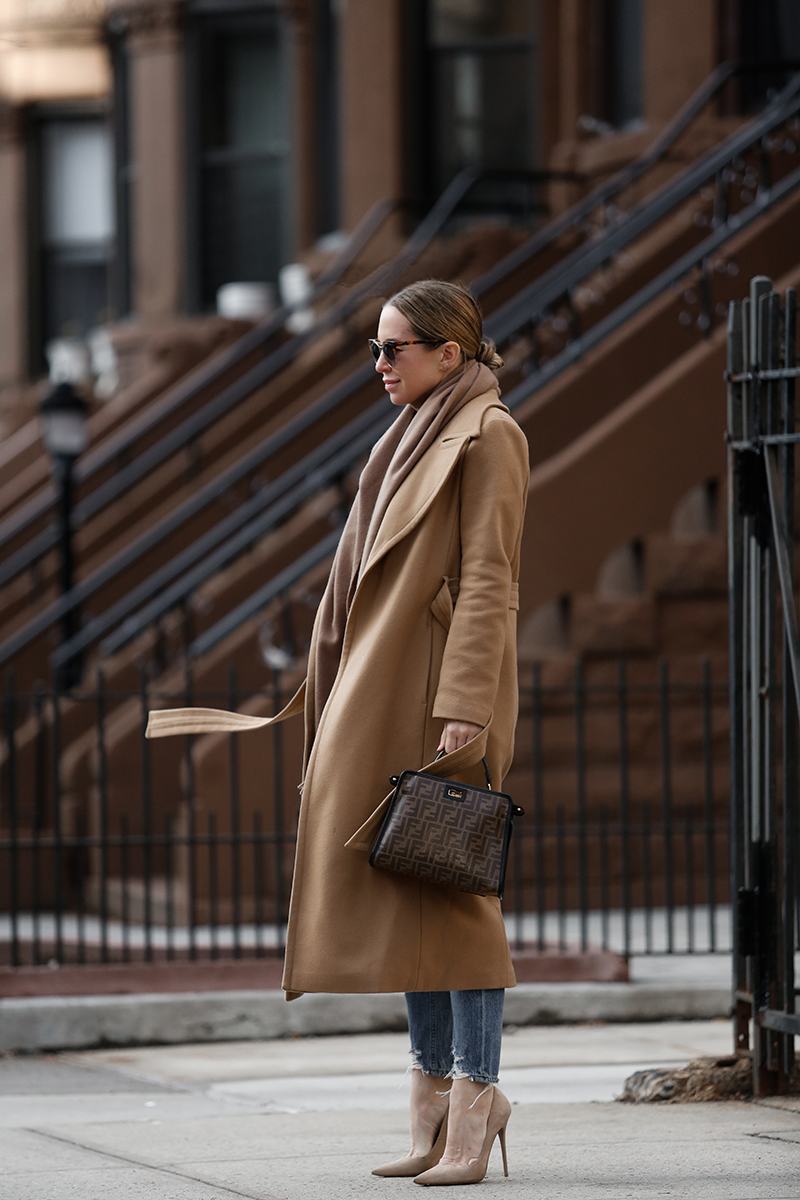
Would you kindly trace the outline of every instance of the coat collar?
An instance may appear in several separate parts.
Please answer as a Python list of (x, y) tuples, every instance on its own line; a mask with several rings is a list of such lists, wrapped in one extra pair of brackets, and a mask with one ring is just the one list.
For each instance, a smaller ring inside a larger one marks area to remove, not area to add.
[(362, 579), (389, 550), (413, 530), (434, 502), (459, 460), (463, 449), (468, 442), (479, 437), (486, 412), (494, 407), (509, 411), (500, 403), (498, 393), (493, 390), (476, 397), (463, 407), (447, 424), (437, 439), (403, 482), (390, 502), (380, 527), (368, 561), (362, 573)]

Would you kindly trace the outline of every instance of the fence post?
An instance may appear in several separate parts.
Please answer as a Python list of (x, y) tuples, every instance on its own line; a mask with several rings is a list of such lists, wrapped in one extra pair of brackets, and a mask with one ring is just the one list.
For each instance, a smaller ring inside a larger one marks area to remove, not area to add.
[[(790, 656), (792, 651), (784, 626), (782, 642), (782, 718), (783, 740), (782, 785), (783, 908), (781, 921), (783, 929), (782, 960), (782, 1006), (787, 1013), (796, 1013), (794, 953), (798, 938), (796, 916), (797, 860), (798, 848), (797, 800), (800, 783), (798, 776), (798, 754), (800, 750), (797, 715), (800, 708), (796, 694)], [(795, 449), (787, 443), (781, 447), (781, 463), (783, 506), (786, 524), (789, 575), (794, 579), (795, 537)], [(795, 288), (786, 290), (783, 329), (784, 334), (782, 367), (791, 372), (796, 366), (796, 339), (797, 305)], [(785, 437), (795, 434), (795, 379), (787, 376), (781, 384), (781, 431)], [(787, 1079), (791, 1077), (795, 1061), (794, 1037), (783, 1037), (782, 1071)]]
[(742, 938), (738, 897), (746, 886), (744, 844), (746, 756), (744, 730), (744, 592), (745, 576), (744, 549), (744, 520), (742, 512), (742, 457), (732, 446), (745, 437), (744, 382), (739, 379), (749, 366), (749, 355), (746, 351), (747, 302), (731, 302), (728, 312), (727, 347), (727, 416), (728, 430), (727, 513), (729, 626), (730, 784), (730, 854), (732, 941), (732, 990), (735, 1051), (742, 1053), (748, 1051), (750, 1005), (746, 997), (748, 984), (744, 954), (740, 953)]
[(143, 843), (142, 850), (144, 897), (145, 958), (148, 963), (153, 960), (152, 927), (152, 785), (149, 743), (145, 736), (149, 705), (147, 671), (146, 666), (141, 666), (139, 671), (140, 701), (142, 721), (141, 728), (141, 782)]
[(6, 783), (10, 846), (9, 851), (11, 859), (9, 874), (12, 942), (12, 966), (21, 966), (19, 931), (19, 886), (18, 807), (16, 757), (16, 739), (15, 680), (13, 669), (6, 671), (5, 723), (7, 747), (6, 770)]
[(98, 858), (99, 862), (99, 898), (101, 937), (101, 961), (106, 964), (109, 960), (108, 929), (108, 837), (109, 833), (108, 818), (107, 763), (105, 735), (105, 682), (103, 670), (98, 668), (96, 676), (96, 723), (97, 745), (97, 786), (100, 841)]
[[(232, 906), (233, 941), (234, 958), (241, 958), (241, 838), (238, 742), (236, 733), (231, 733), (228, 739), (229, 761), (229, 798), (231, 837)], [(236, 711), (238, 706), (238, 694), (237, 673), (235, 664), (231, 663), (228, 670), (228, 703), (230, 711)]]
[(54, 875), (55, 891), (55, 959), (60, 964), (64, 962), (63, 931), (64, 890), (63, 881), (64, 871), (61, 790), (61, 742), (60, 719), (60, 695), (59, 672), (53, 672), (53, 729), (52, 733), (53, 749), (52, 771), (53, 775), (54, 809), (53, 821), (54, 831), (55, 869)]
[[(793, 1063), (793, 1037), (800, 1034), (800, 1021), (795, 1014), (794, 977), (798, 719), (796, 696), (800, 651), (793, 569), (794, 547), (794, 335), (796, 316), (794, 294), (787, 295), (781, 347), (781, 303), (768, 278), (761, 276), (751, 280), (749, 300), (731, 307), (729, 319), (728, 391), (729, 483), (729, 562), (731, 649), (732, 878), (736, 893), (734, 948), (735, 1049), (748, 1052), (748, 1020), (753, 1019), (753, 1082), (756, 1095), (785, 1091)], [(779, 818), (777, 782), (779, 687), (781, 691), (782, 814)], [(778, 581), (781, 589), (781, 623), (778, 617)], [(783, 672), (778, 676), (778, 642)]]

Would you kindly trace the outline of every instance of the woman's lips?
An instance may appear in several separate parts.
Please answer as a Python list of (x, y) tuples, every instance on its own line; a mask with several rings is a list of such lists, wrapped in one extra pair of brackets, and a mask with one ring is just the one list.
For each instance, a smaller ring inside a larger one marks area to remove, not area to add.
[(391, 390), (399, 385), (400, 381), (393, 379), (388, 379), (384, 378), (384, 385), (386, 390)]

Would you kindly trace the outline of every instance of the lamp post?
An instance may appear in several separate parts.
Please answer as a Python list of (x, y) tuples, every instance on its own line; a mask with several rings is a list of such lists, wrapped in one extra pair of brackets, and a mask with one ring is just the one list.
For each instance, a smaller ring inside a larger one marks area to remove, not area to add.
[[(87, 443), (86, 421), (88, 406), (70, 382), (60, 382), (40, 404), (42, 437), (45, 447), (51, 456), (53, 476), (58, 490), (57, 522), (60, 559), (60, 589), (62, 597), (72, 590), (74, 582), (74, 563), (72, 529), (73, 485), (73, 471), (75, 460), (85, 450)], [(72, 607), (61, 615), (61, 644), (69, 641), (79, 631), (80, 615), (78, 607)], [(81, 678), (81, 659), (77, 657), (66, 662), (61, 669), (59, 683), (66, 689), (74, 688)]]

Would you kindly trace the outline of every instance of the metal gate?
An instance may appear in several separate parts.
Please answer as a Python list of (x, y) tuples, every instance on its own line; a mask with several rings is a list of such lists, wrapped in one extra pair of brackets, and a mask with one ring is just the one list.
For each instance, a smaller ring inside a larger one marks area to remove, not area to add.
[(728, 405), (732, 885), (737, 899), (734, 923), (734, 1033), (737, 1052), (752, 1054), (755, 1094), (786, 1092), (794, 1065), (794, 1037), (800, 1034), (800, 1015), (796, 1015), (795, 956), (798, 945), (798, 904), (797, 881), (800, 762), (800, 636), (798, 632), (796, 562), (797, 517), (795, 404), (797, 299), (793, 288), (782, 299), (766, 276), (753, 278), (748, 299), (730, 305), (728, 328)]

